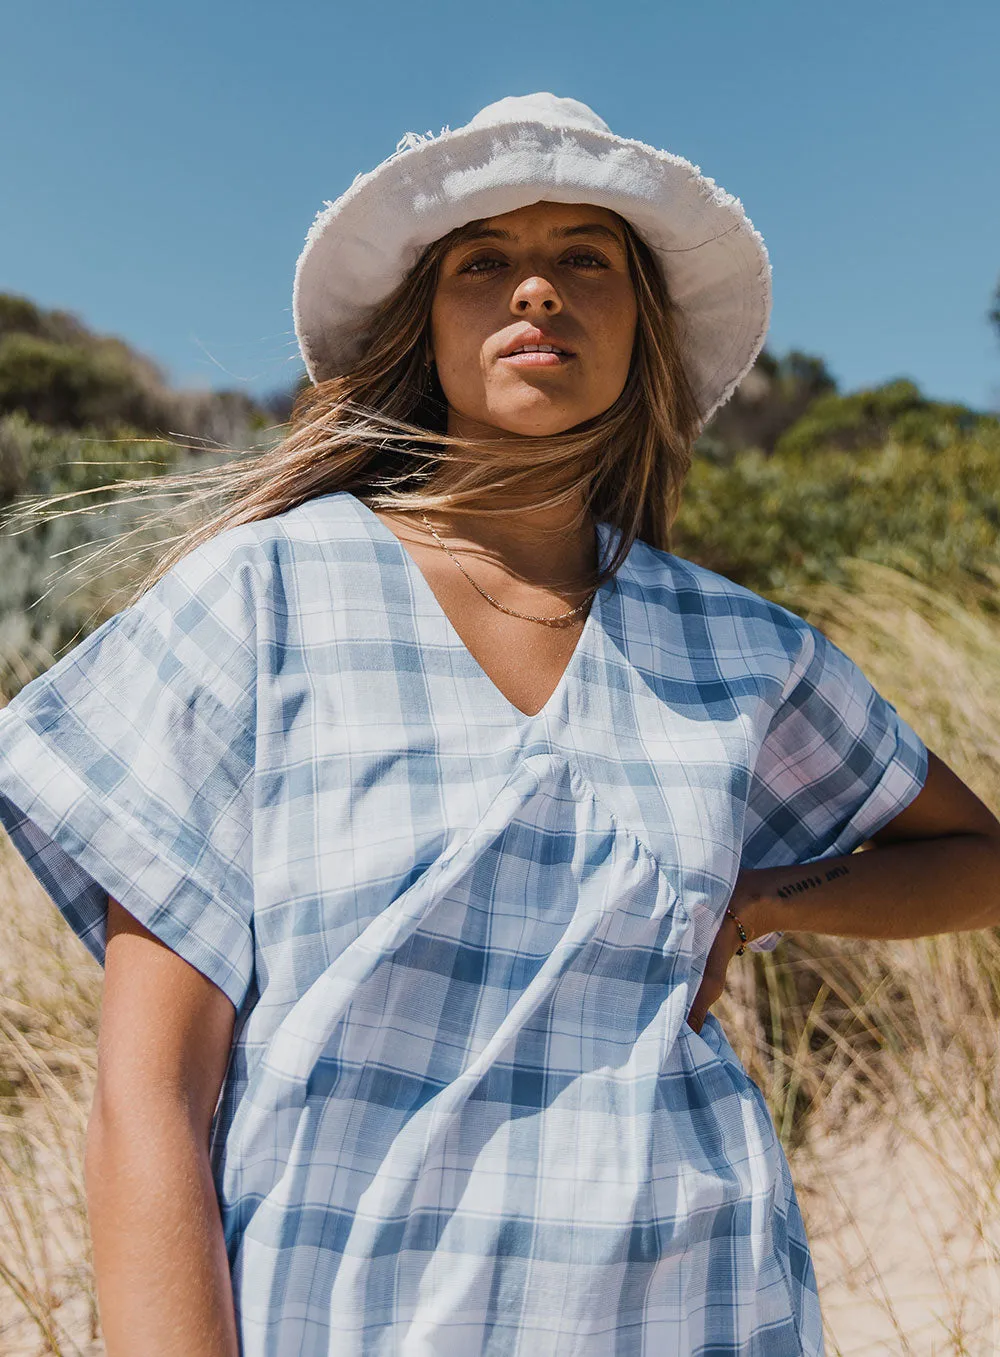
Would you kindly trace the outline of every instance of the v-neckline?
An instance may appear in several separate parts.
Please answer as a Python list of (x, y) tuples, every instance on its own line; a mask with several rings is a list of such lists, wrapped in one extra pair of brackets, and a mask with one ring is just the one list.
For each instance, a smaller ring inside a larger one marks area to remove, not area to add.
[[(475, 657), (457, 630), (420, 567), (402, 541), (363, 500), (352, 492), (346, 492), (370, 523), (374, 532), (395, 545), (414, 590), (442, 624), (451, 646), (474, 676), (482, 682), (498, 704), (515, 723), (524, 724), (543, 721), (563, 705), (600, 625), (600, 616), (605, 599), (616, 586), (616, 576), (611, 576), (598, 587), (575, 645), (555, 687), (541, 708), (533, 713), (526, 713), (508, 698)], [(599, 564), (603, 564), (607, 558), (606, 549), (613, 526), (598, 519), (595, 524)]]

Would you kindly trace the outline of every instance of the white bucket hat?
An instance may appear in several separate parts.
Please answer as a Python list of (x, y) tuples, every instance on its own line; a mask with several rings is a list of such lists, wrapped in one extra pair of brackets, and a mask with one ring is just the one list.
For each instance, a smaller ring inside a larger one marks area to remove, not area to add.
[(468, 221), (499, 215), (541, 200), (589, 203), (611, 209), (631, 223), (653, 251), (684, 320), (681, 350), (704, 424), (747, 374), (763, 345), (771, 311), (771, 271), (766, 246), (739, 202), (684, 158), (617, 135), (584, 103), (547, 93), (505, 98), (485, 107), (466, 126), (427, 134), (405, 133), (393, 154), (367, 173), (361, 173), (338, 199), (326, 202), (312, 224), (296, 266), (293, 294), (294, 328), (310, 379), (315, 383), (340, 374), (356, 358), (367, 314), (402, 281), (427, 245)]

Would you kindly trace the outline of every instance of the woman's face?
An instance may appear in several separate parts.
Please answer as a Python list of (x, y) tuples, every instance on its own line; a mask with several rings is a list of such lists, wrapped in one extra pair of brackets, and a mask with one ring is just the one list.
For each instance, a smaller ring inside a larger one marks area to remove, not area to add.
[[(463, 436), (482, 426), (519, 435), (539, 436), (563, 432), (605, 411), (620, 395), (628, 375), (637, 321), (637, 307), (620, 219), (609, 210), (585, 204), (538, 203), (484, 220), (474, 236), (452, 246), (443, 258), (431, 312), (431, 351), (449, 408), (448, 432)], [(526, 351), (541, 345), (556, 348), (559, 352)]]

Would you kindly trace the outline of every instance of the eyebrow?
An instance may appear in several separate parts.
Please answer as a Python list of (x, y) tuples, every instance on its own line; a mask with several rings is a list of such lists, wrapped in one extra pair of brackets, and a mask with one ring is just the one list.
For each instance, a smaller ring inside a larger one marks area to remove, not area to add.
[[(595, 235), (610, 239), (620, 246), (624, 245), (621, 234), (603, 223), (584, 223), (573, 226), (553, 228), (550, 232), (550, 237), (558, 237), (567, 238), (585, 235)], [(499, 239), (512, 241), (517, 239), (516, 234), (506, 229), (483, 227), (472, 227), (454, 243), (466, 243), (483, 239)]]

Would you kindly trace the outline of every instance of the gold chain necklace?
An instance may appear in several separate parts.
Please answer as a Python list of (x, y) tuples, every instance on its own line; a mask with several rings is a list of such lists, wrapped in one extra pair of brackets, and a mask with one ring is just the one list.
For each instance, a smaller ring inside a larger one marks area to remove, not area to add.
[(552, 617), (539, 617), (516, 611), (505, 606), (478, 585), (466, 570), (459, 559), (448, 548), (427, 518), (425, 513), (420, 512), (424, 523), (446, 553), (453, 559), (476, 590), (494, 606), (509, 615), (549, 625), (555, 625), (574, 616), (589, 604), (597, 592), (596, 587), (582, 603), (565, 613)]

